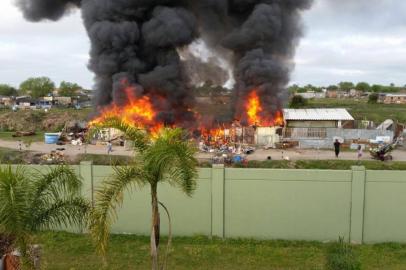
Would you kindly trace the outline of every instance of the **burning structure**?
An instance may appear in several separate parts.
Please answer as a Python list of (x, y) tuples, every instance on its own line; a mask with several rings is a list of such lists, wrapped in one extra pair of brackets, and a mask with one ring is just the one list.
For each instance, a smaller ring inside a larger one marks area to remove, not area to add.
[[(97, 91), (95, 102), (98, 109), (98, 116), (92, 121), (100, 121), (107, 116), (117, 116), (132, 124), (154, 132), (164, 126), (179, 126), (193, 131), (198, 130), (205, 136), (219, 136), (219, 126), (228, 125), (231, 138), (233, 131), (238, 136), (238, 128), (233, 130), (230, 123), (236, 120), (243, 126), (266, 127), (282, 124), (281, 107), (286, 97), (285, 87), (288, 83), (296, 46), (301, 35), (301, 26), (300, 13), (311, 6), (311, 0), (198, 0), (192, 1), (178, 0), (17, 0), (18, 5), (29, 21), (57, 20), (75, 8), (81, 8), (84, 24), (91, 42), (89, 69), (95, 73), (95, 87)], [(189, 77), (178, 51), (186, 48), (197, 40), (226, 63), (233, 77), (233, 103), (230, 118), (220, 123), (215, 115), (197, 115), (195, 108), (196, 104), (189, 83)]]

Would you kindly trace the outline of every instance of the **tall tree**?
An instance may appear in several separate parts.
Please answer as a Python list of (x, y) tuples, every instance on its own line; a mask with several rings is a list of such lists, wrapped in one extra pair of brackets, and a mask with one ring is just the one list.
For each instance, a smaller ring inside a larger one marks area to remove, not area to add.
[(297, 93), (300, 88), (300, 86), (296, 84), (290, 86), (289, 85), (288, 90), (290, 94), (294, 94)]
[(13, 87), (7, 84), (0, 84), (0, 96), (15, 96), (17, 94), (17, 90)]
[(348, 91), (354, 88), (354, 84), (351, 82), (340, 82), (339, 85), (340, 90), (347, 91)]
[(384, 88), (384, 86), (376, 84), (374, 84), (373, 86), (372, 84), (371, 90), (376, 93), (377, 93), (381, 92)]
[(55, 86), (55, 85), (50, 78), (46, 77), (39, 77), (35, 78), (30, 78), (20, 84), (20, 90), (22, 93), (30, 95), (35, 98), (47, 96), (49, 94), (54, 90)]
[(124, 191), (149, 186), (151, 193), (152, 213), (151, 236), (150, 242), (152, 263), (152, 269), (159, 270), (159, 257), (158, 251), (160, 239), (160, 216), (158, 208), (160, 204), (167, 211), (166, 207), (158, 200), (158, 184), (166, 182), (181, 189), (187, 195), (191, 196), (195, 188), (196, 184), (195, 180), (197, 176), (197, 161), (195, 157), (196, 150), (185, 137), (184, 131), (177, 129), (164, 129), (158, 134), (156, 138), (151, 139), (142, 131), (123, 122), (116, 118), (109, 118), (95, 128), (112, 127), (123, 131), (126, 137), (134, 142), (135, 147), (138, 153), (134, 158), (134, 162), (130, 165), (126, 167), (115, 167), (115, 173), (111, 178), (106, 180), (101, 187), (97, 190), (95, 206), (90, 216), (90, 232), (92, 236), (96, 241), (99, 252), (105, 254), (111, 225), (115, 220), (117, 216), (116, 212), (118, 207), (122, 205)]
[(45, 173), (30, 172), (20, 167), (14, 170), (10, 166), (6, 167), (0, 167), (0, 234), (8, 236), (8, 239), (12, 239), (10, 246), (7, 250), (18, 248), (22, 254), (23, 258), (27, 258), (32, 242), (32, 237), (34, 233), (44, 229), (52, 229), (62, 225), (68, 226), (77, 225), (84, 225), (86, 214), (89, 208), (87, 201), (80, 196), (82, 182), (71, 168), (64, 166), (59, 166), (52, 169)]
[(337, 90), (340, 88), (336, 85), (331, 85), (326, 88), (329, 90), (333, 90), (331, 91)]
[(368, 92), (371, 90), (371, 86), (368, 83), (364, 82), (359, 82), (355, 87), (355, 89), (363, 92)]
[(75, 83), (68, 82), (64, 81), (63, 80), (60, 84), (58, 93), (60, 97), (61, 96), (65, 96), (69, 97), (74, 96), (78, 94), (78, 91), (82, 89), (82, 87)]

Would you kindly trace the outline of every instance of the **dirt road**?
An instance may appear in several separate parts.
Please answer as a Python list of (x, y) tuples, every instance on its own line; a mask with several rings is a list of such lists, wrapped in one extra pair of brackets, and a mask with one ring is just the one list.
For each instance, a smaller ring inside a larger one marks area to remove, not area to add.
[[(266, 160), (269, 155), (274, 160), (281, 160), (287, 158), (291, 160), (314, 160), (321, 159), (319, 160), (335, 159), (334, 152), (331, 150), (304, 150), (300, 149), (278, 150), (273, 149), (267, 150), (259, 149), (253, 154), (248, 156), (248, 160)], [(64, 148), (65, 155), (71, 156), (73, 157), (79, 154), (84, 154), (85, 152), (89, 154), (107, 154), (107, 150), (106, 146), (100, 145), (77, 146), (69, 145), (59, 146), (46, 144), (42, 142), (33, 142), (28, 150), (40, 153), (47, 153), (58, 148)], [(133, 154), (132, 151), (125, 150), (124, 147), (114, 146), (112, 155), (118, 155), (129, 156)], [(406, 150), (395, 150), (392, 154), (395, 161), (406, 161)], [(18, 142), (10, 141), (0, 140), (0, 147), (15, 149), (19, 148)], [(354, 152), (348, 152), (344, 151), (340, 155), (339, 159), (346, 160), (357, 160), (357, 154)], [(198, 153), (198, 159), (210, 159), (213, 154), (203, 153)], [(370, 156), (368, 152), (364, 152), (362, 159), (365, 160), (371, 160)], [(26, 150), (24, 146), (22, 150)]]

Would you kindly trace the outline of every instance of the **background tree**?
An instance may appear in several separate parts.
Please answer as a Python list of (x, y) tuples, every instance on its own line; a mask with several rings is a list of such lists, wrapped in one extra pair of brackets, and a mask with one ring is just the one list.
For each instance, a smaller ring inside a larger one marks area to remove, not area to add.
[(13, 87), (9, 85), (5, 84), (0, 84), (0, 96), (16, 96), (17, 94), (17, 90)]
[(382, 91), (384, 87), (381, 85), (375, 84), (371, 86), (371, 90), (376, 93), (382, 92)]
[(6, 235), (8, 239), (12, 239), (10, 248), (5, 248), (10, 251), (14, 248), (18, 248), (25, 259), (27, 257), (34, 233), (40, 230), (47, 229), (53, 229), (61, 225), (70, 226), (75, 225), (79, 226), (84, 224), (85, 217), (90, 205), (80, 196), (82, 182), (71, 168), (64, 166), (55, 167), (44, 174), (38, 172), (32, 173), (25, 170), (21, 167), (14, 170), (9, 166), (7, 167), (0, 167), (0, 234)]
[(354, 89), (354, 84), (351, 82), (340, 82), (338, 86), (339, 86), (340, 89), (344, 91), (348, 91), (352, 89)]
[(82, 89), (82, 87), (75, 83), (68, 82), (64, 81), (63, 80), (60, 84), (58, 93), (60, 97), (61, 96), (65, 96), (70, 97), (74, 96), (78, 94), (78, 91)]
[(340, 88), (336, 85), (331, 85), (327, 87), (327, 89), (332, 91), (337, 90)]
[(368, 83), (364, 82), (359, 82), (355, 87), (355, 89), (363, 92), (367, 92), (371, 91), (371, 87)]
[(179, 129), (163, 129), (156, 139), (149, 140), (145, 133), (136, 128), (130, 126), (115, 118), (108, 119), (96, 128), (108, 127), (112, 127), (123, 131), (127, 138), (133, 141), (136, 147), (138, 153), (134, 158), (134, 162), (130, 165), (126, 167), (115, 167), (115, 173), (111, 179), (106, 180), (96, 193), (96, 199), (95, 206), (90, 216), (90, 232), (97, 244), (99, 252), (105, 255), (111, 225), (115, 220), (117, 216), (117, 207), (122, 205), (124, 191), (143, 187), (147, 185), (151, 191), (152, 213), (151, 236), (151, 247), (152, 269), (159, 270), (159, 260), (158, 251), (160, 239), (160, 216), (158, 208), (160, 204), (167, 211), (166, 207), (158, 200), (158, 183), (167, 182), (173, 186), (178, 187), (186, 194), (190, 196), (195, 189), (197, 173), (196, 167), (198, 163), (195, 157), (196, 148), (187, 140), (183, 131)]
[(49, 94), (55, 89), (55, 84), (47, 77), (39, 77), (37, 78), (30, 78), (20, 84), (20, 90), (23, 94), (27, 94), (30, 95), (35, 98), (47, 96)]
[(307, 92), (322, 92), (322, 88), (320, 87), (314, 86), (311, 84), (306, 85), (304, 88), (306, 93)]
[(372, 104), (376, 104), (378, 102), (379, 96), (377, 93), (373, 93), (369, 95), (368, 99), (368, 103)]
[(292, 108), (300, 108), (305, 107), (308, 103), (308, 102), (305, 98), (300, 95), (296, 95), (294, 96), (293, 96), (290, 102), (289, 107)]

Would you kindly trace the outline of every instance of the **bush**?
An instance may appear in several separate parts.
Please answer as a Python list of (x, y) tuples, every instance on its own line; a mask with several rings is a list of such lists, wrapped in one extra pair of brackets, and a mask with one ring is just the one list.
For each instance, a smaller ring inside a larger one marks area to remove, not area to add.
[(328, 249), (326, 269), (331, 270), (361, 270), (361, 263), (359, 259), (355, 253), (352, 246), (344, 241), (344, 238), (340, 238), (338, 242), (331, 245)]
[(378, 95), (377, 93), (373, 93), (369, 95), (368, 99), (368, 103), (372, 104), (376, 104), (378, 101), (379, 96)]
[(300, 108), (304, 107), (308, 105), (308, 102), (303, 96), (299, 95), (295, 95), (291, 100), (289, 106), (291, 108)]

